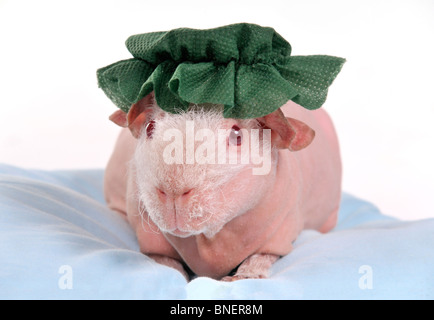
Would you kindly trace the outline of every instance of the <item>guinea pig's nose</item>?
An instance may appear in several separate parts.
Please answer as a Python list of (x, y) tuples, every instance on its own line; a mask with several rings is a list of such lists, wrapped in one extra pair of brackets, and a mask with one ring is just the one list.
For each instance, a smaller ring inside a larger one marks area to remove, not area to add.
[(176, 192), (167, 192), (159, 188), (156, 188), (157, 193), (159, 197), (162, 201), (164, 201), (168, 198), (175, 200), (178, 199), (182, 199), (186, 200), (194, 193), (194, 189), (193, 188), (187, 189), (189, 188)]
[(162, 190), (160, 188), (156, 188), (157, 194), (160, 196), (166, 196), (166, 193)]
[(183, 192), (182, 196), (187, 196), (191, 194), (193, 190), (194, 189), (190, 189), (188, 190), (184, 192)]

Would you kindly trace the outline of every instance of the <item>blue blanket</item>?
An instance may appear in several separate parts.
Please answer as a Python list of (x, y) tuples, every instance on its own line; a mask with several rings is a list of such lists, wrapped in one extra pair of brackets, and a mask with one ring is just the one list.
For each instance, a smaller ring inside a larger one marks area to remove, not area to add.
[(59, 171), (27, 170), (0, 164), (0, 299), (363, 299), (434, 299), (434, 219), (415, 221), (400, 221), (384, 215), (372, 204), (344, 193), (337, 227), (328, 234), (323, 234), (310, 230), (303, 231), (297, 240), (293, 252), (282, 258), (272, 266), (270, 278), (265, 280), (244, 280), (231, 283), (220, 282), (204, 277), (198, 277), (188, 283), (176, 270), (160, 265), (140, 253), (134, 233), (126, 222), (116, 213), (106, 208), (102, 192), (103, 170)]

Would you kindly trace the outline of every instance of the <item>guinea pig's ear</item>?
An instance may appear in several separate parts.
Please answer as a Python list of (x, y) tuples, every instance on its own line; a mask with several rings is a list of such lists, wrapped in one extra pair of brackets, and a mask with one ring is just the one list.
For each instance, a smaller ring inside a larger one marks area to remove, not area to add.
[(136, 103), (132, 105), (128, 113), (121, 110), (119, 110), (112, 114), (109, 119), (118, 125), (122, 127), (128, 127), (135, 138), (139, 138), (141, 130), (143, 126), (147, 121), (148, 116), (154, 105), (154, 96), (152, 92)]
[(118, 110), (112, 114), (109, 118), (111, 121), (118, 125), (122, 127), (127, 127), (127, 115), (124, 111), (120, 110)]
[(306, 124), (293, 118), (285, 117), (280, 108), (272, 113), (257, 120), (262, 123), (265, 128), (271, 129), (271, 139), (273, 145), (280, 149), (288, 149), (292, 151), (296, 151), (306, 148), (313, 140), (316, 132)]

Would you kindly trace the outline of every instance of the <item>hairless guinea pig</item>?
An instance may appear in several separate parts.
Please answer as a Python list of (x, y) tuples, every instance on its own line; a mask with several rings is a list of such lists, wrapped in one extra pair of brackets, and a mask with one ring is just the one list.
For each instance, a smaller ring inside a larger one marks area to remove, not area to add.
[[(302, 229), (314, 229), (325, 233), (335, 227), (341, 192), (341, 164), (338, 143), (333, 125), (327, 113), (321, 109), (310, 111), (290, 101), (275, 112), (257, 119), (240, 120), (224, 118), (220, 107), (215, 105), (192, 105), (188, 111), (178, 114), (167, 113), (159, 108), (150, 94), (132, 106), (129, 112), (117, 111), (109, 118), (123, 128), (105, 172), (105, 196), (109, 207), (124, 215), (136, 232), (141, 251), (158, 262), (176, 268), (188, 278), (183, 266), (185, 264), (197, 275), (228, 281), (250, 278), (265, 278), (271, 265), (281, 256), (288, 254), (292, 249), (292, 244)], [(234, 276), (227, 275), (238, 267)]]

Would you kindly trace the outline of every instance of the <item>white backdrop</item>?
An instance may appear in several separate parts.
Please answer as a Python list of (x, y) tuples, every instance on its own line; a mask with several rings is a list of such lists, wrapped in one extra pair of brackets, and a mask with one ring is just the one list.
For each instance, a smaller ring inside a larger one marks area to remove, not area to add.
[(119, 129), (106, 119), (116, 109), (96, 85), (96, 69), (130, 56), (123, 43), (130, 34), (167, 30), (180, 27), (209, 28), (239, 22), (248, 22), (273, 27), (291, 43), (294, 55), (324, 54), (345, 57), (347, 62), (331, 89), (324, 107), (333, 117), (340, 139), (344, 168), (344, 190), (375, 203), (384, 213), (404, 219), (416, 219), (434, 216), (434, 154), (433, 150), (434, 92), (434, 0), (366, 0), (360, 1), (340, 0), (289, 0), (247, 1), (225, 0), (214, 1), (184, 0), (149, 1), (129, 0), (84, 0), (66, 1), (0, 0), (0, 162), (28, 168), (54, 169), (87, 168), (103, 168), (111, 152)]

